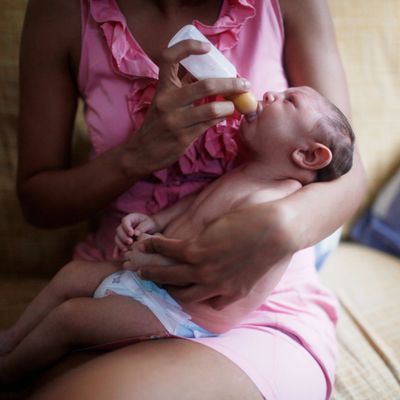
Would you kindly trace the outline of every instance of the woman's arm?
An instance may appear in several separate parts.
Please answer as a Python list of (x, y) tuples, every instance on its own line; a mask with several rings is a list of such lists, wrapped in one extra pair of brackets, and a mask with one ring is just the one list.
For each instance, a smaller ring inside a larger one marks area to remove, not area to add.
[(249, 89), (243, 79), (207, 80), (183, 86), (177, 75), (179, 60), (190, 54), (205, 53), (208, 49), (197, 42), (180, 43), (164, 52), (160, 66), (160, 79), (156, 95), (141, 128), (125, 142), (83, 165), (71, 167), (71, 151), (72, 131), (78, 96), (76, 79), (80, 50), (80, 9), (78, 0), (31, 0), (28, 6), (22, 40), (21, 53), (21, 91), (18, 181), (18, 193), (26, 219), (37, 225), (47, 227), (61, 226), (82, 220), (107, 206), (112, 200), (133, 185), (138, 179), (175, 162), (195, 139), (211, 126), (233, 113), (234, 107), (231, 102), (215, 102), (191, 108), (193, 102), (203, 97), (218, 94), (241, 93)]
[(78, 221), (99, 210), (125, 188), (134, 181), (135, 177), (124, 176), (121, 162), (122, 148), (118, 148), (84, 165), (71, 168), (71, 152), (72, 132), (79, 93), (75, 77), (77, 71), (73, 69), (79, 62), (73, 57), (80, 53), (80, 14), (79, 1), (31, 0), (28, 4), (22, 37), (20, 61), (20, 118), (19, 141), (18, 193), (25, 216), (31, 223), (41, 226), (59, 226)]
[(351, 118), (350, 104), (346, 79), (336, 41), (334, 27), (326, 0), (306, 0), (299, 2), (288, 0), (280, 0), (284, 24), (285, 37), (284, 56), (284, 64), (290, 86), (311, 86), (338, 106), (347, 117)]
[[(288, 0), (280, 0), (286, 36), (284, 54), (285, 66), (288, 76), (290, 85), (295, 86), (307, 85), (313, 87), (339, 107), (347, 117), (351, 118), (349, 95), (345, 75), (336, 42), (335, 33), (327, 2), (323, 0), (306, 0), (299, 2)], [(353, 167), (349, 173), (334, 181), (327, 183), (315, 183), (304, 187), (299, 191), (282, 200), (281, 205), (284, 210), (285, 219), (289, 232), (296, 233), (294, 246), (296, 250), (312, 245), (321, 240), (339, 227), (352, 216), (360, 205), (366, 189), (366, 179), (358, 148), (354, 155)], [(313, 218), (309, 217), (312, 209)]]
[[(276, 262), (297, 251), (312, 245), (321, 240), (342, 225), (357, 210), (365, 191), (365, 176), (358, 152), (355, 153), (353, 169), (344, 176), (328, 183), (313, 183), (281, 200), (263, 204), (230, 213), (209, 225), (198, 236), (188, 241), (180, 241), (162, 238), (153, 238), (147, 241), (146, 251), (154, 251), (179, 260), (176, 266), (167, 269), (154, 266), (141, 267), (142, 276), (162, 284), (175, 286), (171, 291), (178, 300), (186, 302), (210, 300), (210, 304), (219, 309), (246, 295), (261, 276), (265, 275)], [(299, 2), (288, 0), (281, 0), (285, 31), (285, 64), (290, 85), (310, 85), (330, 99), (348, 115), (350, 111), (347, 87), (337, 47), (333, 26), (327, 5), (324, 0), (306, 0)]]

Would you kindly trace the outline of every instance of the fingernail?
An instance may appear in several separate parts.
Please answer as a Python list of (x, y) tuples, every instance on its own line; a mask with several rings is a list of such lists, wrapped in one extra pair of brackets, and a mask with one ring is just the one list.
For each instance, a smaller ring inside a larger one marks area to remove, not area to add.
[(201, 46), (203, 50), (210, 51), (211, 47), (209, 43), (205, 42), (201, 42)]
[(250, 89), (251, 85), (251, 83), (246, 79), (242, 78), (241, 80), (241, 84), (243, 88), (243, 89), (248, 90), (246, 89)]
[(217, 117), (221, 117), (233, 112), (235, 110), (232, 110), (232, 103), (228, 102), (216, 102), (214, 105), (214, 110), (215, 114)]

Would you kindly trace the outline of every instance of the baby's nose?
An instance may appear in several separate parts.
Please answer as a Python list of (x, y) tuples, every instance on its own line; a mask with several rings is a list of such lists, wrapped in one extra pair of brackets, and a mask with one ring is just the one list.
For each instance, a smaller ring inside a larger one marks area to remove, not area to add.
[(264, 93), (263, 97), (263, 101), (267, 103), (272, 103), (280, 98), (283, 95), (280, 93), (271, 91), (267, 91), (269, 92)]

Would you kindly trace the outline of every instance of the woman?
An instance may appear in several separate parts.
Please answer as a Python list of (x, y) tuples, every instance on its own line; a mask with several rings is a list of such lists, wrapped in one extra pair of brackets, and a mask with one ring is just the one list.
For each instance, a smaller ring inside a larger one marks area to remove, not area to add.
[[(349, 115), (349, 104), (345, 80), (335, 41), (333, 28), (327, 5), (320, 0), (294, 1), (222, 1), (58, 0), (31, 0), (26, 17), (21, 54), (21, 125), (18, 188), (22, 206), (28, 220), (40, 226), (57, 227), (85, 219), (100, 211), (104, 211), (99, 231), (76, 249), (75, 262), (110, 259), (113, 230), (123, 213), (137, 209), (155, 212), (228, 170), (236, 151), (230, 140), (239, 123), (237, 119), (224, 120), (233, 112), (232, 102), (205, 103), (200, 100), (206, 96), (228, 95), (248, 90), (243, 79), (211, 80), (183, 85), (176, 64), (187, 55), (202, 51), (201, 45), (187, 43), (165, 51), (167, 42), (180, 27), (197, 19), (200, 27), (236, 65), (240, 74), (250, 80), (258, 98), (266, 89), (277, 90), (290, 86), (308, 85), (314, 87)], [(38, 392), (35, 398), (188, 398), (192, 399), (323, 398), (330, 395), (335, 357), (334, 333), (335, 311), (334, 299), (316, 281), (310, 249), (295, 256), (286, 280), (265, 308), (226, 336), (203, 341), (174, 339), (144, 342), (109, 353), (66, 373)], [(198, 236), (187, 242), (152, 240), (147, 249), (177, 259), (177, 265), (166, 270), (151, 266), (142, 271), (144, 276), (167, 285), (178, 300), (191, 301), (207, 300), (218, 309), (246, 294), (260, 277), (279, 259), (314, 244), (336, 229), (356, 210), (364, 189), (364, 177), (358, 154), (353, 169), (344, 177), (332, 183), (310, 185), (283, 200), (235, 212), (211, 224)], [(70, 167), (71, 131), (79, 95), (84, 98), (93, 149), (91, 160), (79, 167)], [(304, 278), (313, 289), (301, 298), (302, 304), (312, 309), (310, 321), (304, 307), (293, 313), (289, 287), (304, 289)], [(273, 323), (279, 317), (280, 327)]]

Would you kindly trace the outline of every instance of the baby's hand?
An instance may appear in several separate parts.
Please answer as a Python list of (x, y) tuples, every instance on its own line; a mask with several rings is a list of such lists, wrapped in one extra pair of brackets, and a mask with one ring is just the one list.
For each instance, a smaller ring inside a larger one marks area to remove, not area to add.
[(121, 223), (116, 229), (115, 242), (115, 246), (113, 254), (113, 258), (118, 258), (119, 254), (128, 250), (133, 243), (135, 238), (138, 238), (141, 234), (146, 233), (154, 233), (158, 231), (158, 226), (155, 220), (151, 217), (145, 214), (139, 213), (131, 213), (122, 218)]

